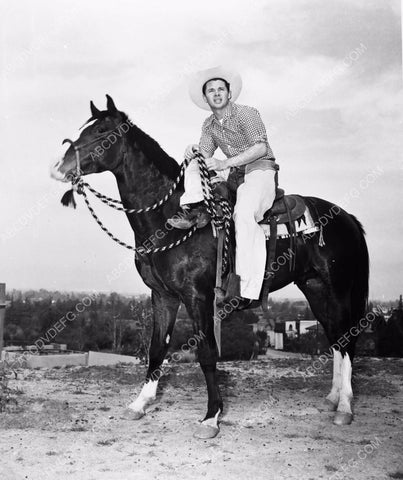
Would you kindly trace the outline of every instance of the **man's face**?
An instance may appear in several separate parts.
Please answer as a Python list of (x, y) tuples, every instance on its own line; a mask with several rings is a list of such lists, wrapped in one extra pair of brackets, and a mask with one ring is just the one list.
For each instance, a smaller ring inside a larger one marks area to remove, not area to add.
[(207, 82), (204, 97), (211, 109), (221, 109), (226, 107), (231, 97), (231, 95), (226, 86), (223, 80), (211, 80)]

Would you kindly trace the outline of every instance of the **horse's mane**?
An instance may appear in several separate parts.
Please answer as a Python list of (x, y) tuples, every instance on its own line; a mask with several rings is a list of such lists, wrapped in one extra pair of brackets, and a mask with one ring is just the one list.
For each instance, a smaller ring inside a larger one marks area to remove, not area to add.
[(124, 112), (121, 112), (124, 119), (124, 123), (130, 127), (126, 134), (130, 143), (138, 143), (141, 149), (160, 172), (173, 180), (178, 176), (180, 168), (177, 162), (164, 151), (158, 143), (151, 137), (134, 124)]

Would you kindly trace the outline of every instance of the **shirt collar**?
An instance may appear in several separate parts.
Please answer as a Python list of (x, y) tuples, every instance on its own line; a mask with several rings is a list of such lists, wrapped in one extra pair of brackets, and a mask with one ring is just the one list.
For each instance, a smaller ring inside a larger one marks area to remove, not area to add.
[[(223, 124), (225, 123), (227, 119), (233, 116), (235, 112), (235, 105), (234, 103), (230, 101), (228, 107), (228, 108), (225, 113), (223, 119)], [(219, 120), (215, 117), (214, 113), (207, 118), (208, 124), (209, 125), (211, 125), (215, 120), (218, 124), (219, 122)]]

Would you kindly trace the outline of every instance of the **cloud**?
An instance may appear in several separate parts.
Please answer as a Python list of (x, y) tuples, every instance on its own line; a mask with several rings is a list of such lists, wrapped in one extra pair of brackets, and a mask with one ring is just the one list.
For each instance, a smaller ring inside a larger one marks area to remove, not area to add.
[[(8, 204), (2, 218), (3, 228), (10, 226), (48, 191), (57, 188), (62, 195), (66, 186), (56, 184), (48, 178), (48, 165), (65, 151), (60, 142), (65, 137), (77, 138), (78, 128), (89, 116), (89, 102), (92, 98), (100, 109), (105, 108), (105, 93), (112, 94), (117, 105), (180, 162), (186, 144), (198, 141), (202, 120), (208, 115), (191, 104), (187, 91), (187, 79), (191, 72), (209, 66), (232, 62), (242, 72), (244, 87), (239, 102), (258, 107), (268, 128), (270, 142), (281, 166), (280, 183), (286, 190), (320, 196), (336, 201), (357, 184), (365, 174), (380, 163), (386, 172), (373, 186), (351, 201), (348, 208), (365, 223), (372, 252), (374, 286), (386, 285), (391, 295), (397, 295), (399, 288), (398, 272), (390, 269), (391, 259), (398, 255), (397, 244), (392, 241), (385, 256), (383, 244), (391, 221), (385, 211), (385, 198), (394, 205), (394, 216), (403, 216), (398, 202), (403, 166), (400, 161), (402, 116), (400, 8), (398, 1), (352, 0), (252, 1), (150, 2), (140, 5), (128, 0), (118, 2), (48, 1), (42, 0), (35, 3), (24, 1), (5, 6), (0, 79), (0, 127), (3, 135), (0, 147), (2, 170), (1, 191)], [(61, 208), (56, 195), (43, 211), (5, 247), (1, 260), (6, 281), (15, 286), (36, 286), (40, 278), (44, 286), (109, 289), (105, 275), (127, 255), (99, 230), (82, 206), (74, 212)], [(125, 218), (100, 206), (100, 214), (113, 231), (130, 243), (133, 234)], [(146, 291), (134, 269), (121, 276), (115, 286), (122, 291)], [(110, 174), (93, 175), (88, 179), (96, 188), (117, 197), (116, 183)], [(362, 44), (366, 47), (364, 53), (346, 69), (340, 70), (344, 58)], [(394, 226), (393, 238), (403, 235), (403, 224)], [(28, 243), (35, 256), (26, 249)]]

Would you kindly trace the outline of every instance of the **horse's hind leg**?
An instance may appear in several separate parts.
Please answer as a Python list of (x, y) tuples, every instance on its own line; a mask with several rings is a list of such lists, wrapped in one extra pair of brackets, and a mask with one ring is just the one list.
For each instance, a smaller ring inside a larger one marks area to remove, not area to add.
[(351, 334), (347, 332), (339, 338), (332, 349), (333, 353), (333, 376), (332, 387), (330, 392), (326, 399), (328, 405), (331, 410), (336, 411), (334, 423), (340, 425), (350, 424), (353, 418), (351, 404), (353, 397), (353, 393), (351, 384), (353, 352), (354, 346), (341, 350), (339, 343), (344, 343), (344, 339)]
[(168, 350), (175, 321), (180, 302), (178, 298), (169, 296), (164, 292), (164, 294), (153, 290), (152, 295), (153, 323), (153, 329), (149, 353), (149, 364), (145, 383), (140, 393), (134, 401), (127, 407), (134, 412), (134, 418), (138, 419), (145, 415), (146, 407), (155, 400), (158, 382), (163, 373), (161, 366)]
[(336, 411), (337, 409), (340, 397), (341, 380), (342, 380), (341, 376), (342, 358), (341, 354), (338, 349), (332, 348), (333, 356), (333, 374), (332, 385), (330, 393), (327, 395), (326, 400), (328, 406), (331, 411)]
[(352, 374), (352, 361), (353, 355), (347, 351), (341, 353), (342, 358), (341, 367), (341, 379), (340, 394), (336, 414), (334, 418), (334, 423), (338, 425), (347, 425), (351, 423), (353, 419), (353, 415), (351, 407), (351, 403), (353, 399), (353, 394), (351, 382)]
[(353, 396), (351, 384), (352, 366), (356, 338), (351, 333), (352, 326), (351, 311), (348, 291), (344, 294), (336, 294), (333, 288), (318, 276), (297, 284), (306, 297), (315, 316), (323, 326), (333, 351), (333, 373), (332, 388), (326, 399), (332, 410), (336, 410), (334, 424), (350, 424), (353, 418), (351, 407)]

